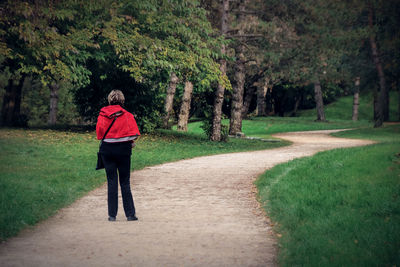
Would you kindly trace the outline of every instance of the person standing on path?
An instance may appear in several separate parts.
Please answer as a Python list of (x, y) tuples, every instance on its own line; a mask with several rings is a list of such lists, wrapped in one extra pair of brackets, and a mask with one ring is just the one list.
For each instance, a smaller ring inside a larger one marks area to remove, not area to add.
[(119, 90), (112, 90), (108, 96), (109, 105), (101, 109), (97, 120), (96, 129), (97, 139), (101, 140), (109, 127), (111, 126), (100, 147), (100, 153), (104, 164), (107, 177), (108, 193), (108, 209), (109, 221), (115, 221), (118, 210), (118, 175), (121, 189), (124, 210), (128, 221), (134, 221), (138, 220), (135, 214), (135, 208), (130, 186), (130, 170), (132, 149), (135, 145), (135, 141), (140, 135), (136, 121), (133, 115), (123, 108), (125, 100), (123, 93)]

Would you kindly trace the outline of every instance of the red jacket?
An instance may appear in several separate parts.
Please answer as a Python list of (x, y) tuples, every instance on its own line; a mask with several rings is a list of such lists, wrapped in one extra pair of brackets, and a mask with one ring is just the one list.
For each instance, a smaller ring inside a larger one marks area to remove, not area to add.
[(117, 117), (113, 125), (107, 134), (106, 138), (120, 138), (124, 137), (140, 135), (136, 121), (133, 115), (118, 105), (108, 105), (110, 106), (103, 107), (100, 111), (97, 122), (96, 127), (97, 139), (101, 140), (113, 120), (113, 116), (117, 116)]

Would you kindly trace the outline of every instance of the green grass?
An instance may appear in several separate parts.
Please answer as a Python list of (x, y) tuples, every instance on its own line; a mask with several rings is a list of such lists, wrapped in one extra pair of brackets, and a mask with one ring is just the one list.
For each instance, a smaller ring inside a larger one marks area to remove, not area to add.
[(400, 125), (395, 125), (377, 129), (367, 128), (335, 134), (345, 137), (373, 139), (381, 143), (364, 147), (341, 149), (319, 153), (313, 157), (298, 159), (279, 165), (268, 171), (258, 179), (256, 183), (259, 190), (259, 196), (267, 212), (275, 224), (274, 229), (278, 234), (280, 266), (399, 266), (400, 260)]
[[(21, 229), (34, 224), (54, 214), (59, 209), (71, 203), (91, 190), (97, 187), (105, 182), (105, 171), (95, 171), (96, 155), (98, 144), (94, 132), (79, 133), (48, 130), (22, 130), (0, 129), (0, 240), (4, 240), (9, 237), (17, 234)], [(234, 139), (226, 143), (213, 143), (196, 134), (182, 134), (169, 131), (161, 131), (157, 134), (144, 136), (139, 140), (132, 157), (132, 168), (137, 170), (152, 165), (205, 155), (241, 151), (265, 149), (280, 146), (287, 145), (287, 142), (271, 143), (253, 140), (244, 140)]]
[[(283, 132), (299, 131), (318, 130), (341, 129), (369, 127), (373, 124), (365, 120), (354, 122), (350, 120), (344, 120), (336, 119), (325, 122), (315, 122), (315, 117), (254, 117), (247, 120), (243, 120), (242, 125), (242, 130), (246, 136), (257, 137), (268, 139), (272, 138), (271, 134)], [(201, 122), (190, 123), (188, 127), (188, 132), (195, 134), (204, 135), (203, 130), (200, 128)], [(226, 120), (223, 120), (223, 124), (228, 125), (230, 121)]]
[[(327, 120), (337, 119), (348, 120), (352, 120), (352, 114), (353, 96), (346, 96), (340, 98), (336, 101), (325, 106), (325, 109), (324, 109)], [(366, 93), (360, 92), (359, 118), (362, 121), (373, 121), (373, 98), (371, 93)], [(390, 91), (390, 101), (389, 105), (390, 119), (392, 121), (398, 121), (399, 117), (398, 110), (398, 91)], [(316, 112), (314, 108), (309, 110), (304, 110), (299, 112), (301, 117), (316, 117)]]

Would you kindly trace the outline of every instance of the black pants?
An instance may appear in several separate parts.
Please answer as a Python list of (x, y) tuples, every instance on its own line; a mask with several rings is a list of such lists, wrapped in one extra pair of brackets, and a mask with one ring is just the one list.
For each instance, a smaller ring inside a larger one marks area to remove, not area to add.
[(135, 208), (130, 186), (130, 178), (131, 146), (132, 142), (114, 143), (109, 143), (103, 142), (101, 146), (100, 151), (105, 167), (107, 177), (108, 191), (108, 215), (112, 217), (116, 217), (118, 210), (118, 173), (119, 175), (119, 179), (123, 201), (123, 205), (126, 217), (135, 215)]

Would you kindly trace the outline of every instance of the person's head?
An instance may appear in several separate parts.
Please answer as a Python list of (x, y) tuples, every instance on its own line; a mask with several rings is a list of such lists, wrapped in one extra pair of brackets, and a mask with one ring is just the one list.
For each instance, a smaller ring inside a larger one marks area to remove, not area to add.
[(125, 101), (125, 99), (123, 93), (119, 90), (113, 90), (109, 93), (108, 97), (108, 101), (110, 105), (118, 105), (123, 106)]

